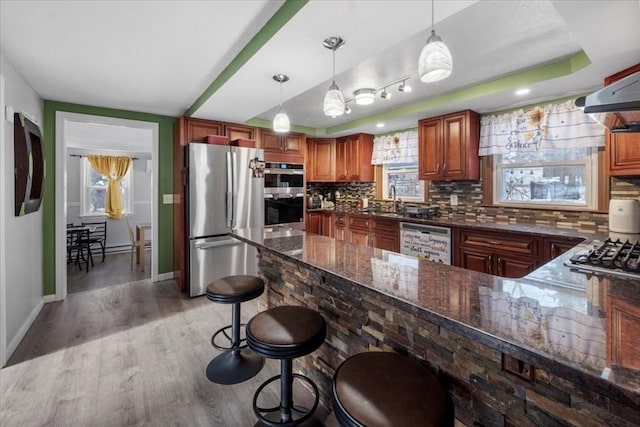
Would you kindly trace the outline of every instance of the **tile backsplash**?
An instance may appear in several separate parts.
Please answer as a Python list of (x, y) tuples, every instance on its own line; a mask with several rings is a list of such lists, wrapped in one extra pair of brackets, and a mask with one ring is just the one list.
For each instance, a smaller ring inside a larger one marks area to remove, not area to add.
[[(608, 228), (608, 215), (604, 213), (498, 207), (492, 207), (482, 206), (482, 182), (476, 181), (431, 181), (429, 185), (429, 205), (439, 205), (441, 214), (470, 221), (495, 221), (515, 223), (528, 223), (578, 229), (582, 231), (599, 231), (606, 232)], [(341, 196), (336, 201), (336, 207), (340, 209), (356, 209), (360, 198), (364, 196), (370, 200), (370, 204), (377, 206), (387, 206), (389, 202), (379, 201), (374, 202), (375, 192), (375, 183), (308, 183), (307, 190), (309, 195), (316, 193), (324, 195), (333, 194), (338, 190)], [(625, 177), (621, 178), (611, 178), (610, 198), (616, 198), (627, 199), (631, 198), (640, 199), (640, 177)], [(458, 195), (458, 206), (450, 206), (450, 195)]]

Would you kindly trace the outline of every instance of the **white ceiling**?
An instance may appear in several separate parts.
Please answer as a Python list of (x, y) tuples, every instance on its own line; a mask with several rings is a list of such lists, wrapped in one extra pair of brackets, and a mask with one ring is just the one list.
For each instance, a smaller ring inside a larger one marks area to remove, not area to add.
[[(431, 28), (430, 1), (388, 1), (378, 0), (340, 1), (310, 0), (193, 113), (197, 117), (243, 123), (253, 119), (271, 120), (279, 101), (279, 87), (270, 77), (278, 72), (288, 74), (291, 80), (283, 85), (285, 107), (294, 124), (337, 135), (361, 131), (377, 133), (415, 126), (419, 118), (466, 108), (487, 112), (590, 91), (602, 85), (603, 77), (640, 62), (640, 0), (613, 1), (527, 0), (435, 1), (435, 29), (452, 51), (454, 70), (450, 78), (437, 83), (423, 84), (417, 78), (417, 58)], [(4, 55), (45, 99), (174, 116), (183, 115), (241, 51), (285, 2), (281, 1), (105, 1), (97, 2), (0, 0), (0, 47)], [(336, 52), (336, 81), (348, 99), (356, 88), (376, 88), (405, 76), (411, 76), (412, 94), (398, 93), (397, 85), (390, 88), (394, 96), (388, 101), (378, 98), (372, 106), (353, 106), (353, 113), (333, 119), (322, 114), (322, 98), (331, 81), (331, 52), (322, 46), (322, 39), (335, 34), (344, 38), (347, 44)], [(541, 74), (521, 73), (570, 57), (583, 51), (592, 63), (577, 71), (535, 82)], [(523, 84), (530, 80), (531, 94), (518, 98), (513, 95), (516, 83)], [(514, 83), (491, 87), (477, 85), (514, 74)], [(386, 123), (382, 131), (374, 126), (380, 119)]]

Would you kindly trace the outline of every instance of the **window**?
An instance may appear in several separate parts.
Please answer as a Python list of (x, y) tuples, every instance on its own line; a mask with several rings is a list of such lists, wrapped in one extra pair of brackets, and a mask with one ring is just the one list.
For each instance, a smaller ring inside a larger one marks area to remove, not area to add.
[[(104, 177), (96, 172), (87, 159), (83, 157), (82, 168), (82, 184), (81, 204), (83, 216), (100, 215), (105, 215), (105, 199), (108, 180)], [(124, 213), (133, 213), (131, 201), (132, 185), (132, 168), (131, 167), (125, 176), (121, 181), (120, 187), (122, 198), (122, 205)]]
[(405, 201), (424, 202), (424, 182), (418, 179), (418, 164), (413, 163), (401, 163), (387, 164), (383, 165), (382, 196), (385, 199), (392, 199), (391, 186), (395, 186), (396, 192), (396, 198)]
[(494, 204), (506, 206), (534, 207), (532, 206), (568, 209), (597, 209), (597, 148), (582, 148), (564, 149), (543, 149), (532, 151), (494, 155), (494, 192)]

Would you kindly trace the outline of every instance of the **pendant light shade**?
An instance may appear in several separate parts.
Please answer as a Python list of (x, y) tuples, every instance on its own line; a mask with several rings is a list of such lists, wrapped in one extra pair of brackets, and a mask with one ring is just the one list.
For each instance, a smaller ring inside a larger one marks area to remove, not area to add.
[(434, 18), (433, 7), (434, 1), (432, 0), (432, 29), (431, 34), (421, 52), (418, 65), (418, 74), (422, 82), (435, 82), (446, 78), (452, 73), (452, 59), (450, 51), (440, 37), (436, 35), (434, 27)]
[(282, 133), (288, 132), (290, 129), (290, 121), (283, 107), (282, 102), (282, 83), (283, 83), (289, 80), (289, 76), (282, 74), (273, 75), (273, 79), (280, 83), (280, 104), (279, 109), (277, 113), (274, 117), (272, 126), (274, 131)]
[(344, 41), (342, 38), (334, 36), (335, 37), (330, 37), (324, 40), (323, 45), (327, 48), (333, 50), (333, 78), (332, 83), (324, 97), (323, 104), (323, 110), (324, 114), (332, 117), (336, 117), (344, 114), (346, 105), (344, 97), (338, 86), (335, 82), (335, 51), (339, 48), (344, 45)]

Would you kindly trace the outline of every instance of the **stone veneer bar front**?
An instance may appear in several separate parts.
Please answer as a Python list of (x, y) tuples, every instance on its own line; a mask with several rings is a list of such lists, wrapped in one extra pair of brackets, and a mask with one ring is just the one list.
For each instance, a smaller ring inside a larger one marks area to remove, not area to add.
[[(296, 230), (269, 233), (262, 229), (235, 230), (234, 236), (260, 249), (259, 267), (268, 284), (261, 301), (262, 308), (288, 304), (305, 306), (318, 310), (329, 324), (326, 343), (313, 354), (296, 360), (297, 367), (318, 384), (325, 406), (330, 407), (331, 380), (335, 369), (345, 358), (363, 351), (395, 351), (423, 360), (437, 371), (454, 401), (457, 419), (468, 425), (503, 426), (637, 426), (640, 421), (640, 373), (637, 336), (619, 336), (619, 331), (612, 330), (612, 306), (629, 308), (631, 312), (623, 321), (640, 323), (640, 318), (632, 317), (640, 311), (640, 280), (590, 275), (571, 271), (562, 264), (575, 252), (589, 248), (591, 243), (585, 242), (522, 279), (507, 279), (440, 264)], [(612, 345), (621, 345), (631, 352), (631, 367), (610, 362)]]

